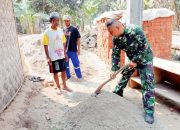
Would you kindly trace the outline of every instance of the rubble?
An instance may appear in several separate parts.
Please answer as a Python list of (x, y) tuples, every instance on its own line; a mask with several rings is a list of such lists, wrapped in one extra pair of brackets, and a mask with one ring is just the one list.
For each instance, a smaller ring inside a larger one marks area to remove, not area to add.
[(97, 47), (97, 28), (93, 28), (95, 29), (85, 31), (81, 33), (82, 37), (81, 35), (81, 45), (83, 49), (87, 50), (93, 48), (93, 49)]

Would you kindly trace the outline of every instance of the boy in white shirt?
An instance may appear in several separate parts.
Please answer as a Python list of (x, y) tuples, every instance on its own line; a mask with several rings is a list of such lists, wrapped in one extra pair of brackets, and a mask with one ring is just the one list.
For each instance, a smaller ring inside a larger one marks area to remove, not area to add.
[(66, 82), (66, 74), (65, 72), (66, 68), (65, 63), (65, 59), (67, 59), (67, 58), (65, 50), (66, 50), (65, 47), (66, 39), (62, 29), (59, 28), (59, 14), (56, 12), (52, 12), (50, 15), (50, 20), (51, 26), (44, 32), (42, 40), (42, 44), (44, 45), (44, 48), (47, 59), (48, 65), (49, 65), (50, 73), (53, 73), (54, 79), (56, 83), (58, 89), (56, 90), (58, 91), (57, 94), (62, 94), (62, 91), (59, 82), (58, 72), (61, 72), (61, 75), (63, 83), (63, 90), (65, 90), (71, 92), (71, 90), (67, 87)]

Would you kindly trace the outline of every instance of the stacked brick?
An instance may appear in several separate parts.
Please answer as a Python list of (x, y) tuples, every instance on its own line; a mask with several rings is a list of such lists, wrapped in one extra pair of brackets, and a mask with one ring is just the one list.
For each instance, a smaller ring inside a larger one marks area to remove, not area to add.
[(98, 28), (97, 43), (98, 43), (97, 45), (98, 51), (97, 49), (97, 54), (105, 63), (110, 64), (111, 60), (112, 46), (112, 37), (107, 30), (106, 26), (105, 25), (106, 19), (100, 19), (102, 20), (98, 21)]
[(22, 84), (23, 82), (23, 72), (20, 55), (20, 52), (17, 39), (16, 29), (14, 16), (13, 11), (12, 0), (4, 0), (0, 1), (0, 17), (1, 15), (0, 23), (0, 60), (1, 58), (0, 65), (0, 113), (5, 108), (8, 103), (10, 103), (14, 97), (16, 93)]
[(143, 21), (143, 29), (148, 40), (151, 45), (151, 46), (153, 50), (154, 56), (159, 57), (157, 58), (168, 59), (169, 61), (170, 57), (171, 46), (172, 38), (172, 30), (173, 16), (168, 16), (170, 17), (160, 17), (153, 20), (147, 21)]
[[(149, 42), (150, 43), (153, 50), (154, 56), (159, 58), (166, 59), (170, 59), (170, 55), (172, 35), (172, 30), (173, 16), (168, 16), (170, 17), (159, 17), (155, 19), (151, 20), (143, 21), (142, 27)], [(105, 18), (103, 18), (97, 21), (98, 25), (97, 47), (97, 53), (98, 55), (105, 63), (110, 64), (111, 64), (112, 45), (112, 36), (109, 34), (105, 25), (107, 19)], [(124, 65), (125, 61), (125, 54), (122, 50), (121, 55), (121, 65)]]
[[(112, 35), (110, 35), (105, 25), (107, 19), (102, 19), (96, 22), (98, 22), (98, 28), (97, 43), (97, 54), (105, 63), (110, 65), (111, 63), (112, 45), (113, 47), (112, 40)], [(121, 66), (125, 64), (125, 52), (123, 51), (121, 51), (121, 62), (120, 64)]]

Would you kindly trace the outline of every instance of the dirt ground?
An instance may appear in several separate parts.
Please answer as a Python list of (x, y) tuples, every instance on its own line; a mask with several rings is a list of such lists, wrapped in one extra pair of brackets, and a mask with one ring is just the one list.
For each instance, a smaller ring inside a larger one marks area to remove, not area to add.
[[(74, 91), (71, 93), (64, 92), (64, 95), (57, 95), (56, 92), (55, 86), (50, 86), (47, 82), (52, 80), (52, 76), (48, 72), (48, 67), (44, 56), (44, 52), (39, 40), (40, 35), (32, 35), (28, 36), (24, 36), (19, 38), (22, 51), (24, 68), (26, 78), (21, 90), (17, 96), (7, 109), (0, 115), (0, 130), (122, 130), (164, 130), (168, 129), (175, 130), (180, 130), (180, 114), (159, 102), (156, 102), (155, 122), (152, 126), (144, 122), (141, 95), (140, 91), (135, 89), (127, 88), (123, 98), (113, 94), (111, 92), (119, 79), (120, 75), (113, 81), (106, 85), (102, 93), (96, 98), (90, 96), (97, 86), (109, 77), (109, 67), (102, 62), (94, 53), (82, 50), (80, 57), (82, 72), (84, 80), (80, 81), (77, 81), (73, 69), (71, 70), (72, 74), (72, 78), (67, 81), (67, 85)], [(40, 76), (46, 79), (44, 82), (32, 82), (27, 77), (32, 75)]]

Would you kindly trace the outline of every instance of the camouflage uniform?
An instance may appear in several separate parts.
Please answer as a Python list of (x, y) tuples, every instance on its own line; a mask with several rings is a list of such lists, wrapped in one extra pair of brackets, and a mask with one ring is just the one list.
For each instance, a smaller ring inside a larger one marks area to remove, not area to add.
[(128, 58), (133, 62), (137, 63), (137, 67), (134, 69), (125, 68), (123, 72), (122, 73), (123, 75), (117, 86), (115, 88), (114, 93), (118, 94), (120, 90), (121, 91), (125, 88), (127, 84), (129, 79), (135, 70), (136, 69), (137, 69), (140, 75), (141, 82), (142, 86), (142, 91), (144, 108), (146, 113), (151, 114), (155, 113), (154, 112), (154, 105), (155, 101), (154, 90), (154, 82), (153, 63), (153, 56), (151, 48), (142, 30), (139, 26), (133, 25), (129, 25), (131, 26), (125, 27), (125, 32), (121, 36), (113, 38), (113, 43), (112, 62), (112, 71), (116, 71), (120, 68), (119, 64), (120, 60), (120, 50), (122, 50), (126, 52)]

